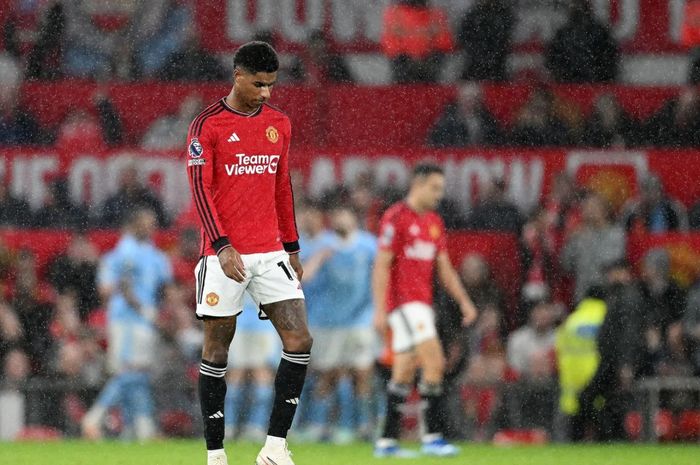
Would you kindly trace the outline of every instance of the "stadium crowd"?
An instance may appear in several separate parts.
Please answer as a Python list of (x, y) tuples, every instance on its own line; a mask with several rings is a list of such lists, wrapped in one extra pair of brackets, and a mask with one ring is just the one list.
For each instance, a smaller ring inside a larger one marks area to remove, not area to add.
[[(538, 428), (558, 439), (624, 439), (640, 434), (631, 424), (640, 410), (634, 383), (654, 377), (700, 376), (700, 282), (697, 266), (681, 279), (672, 270), (672, 256), (663, 248), (650, 249), (637, 264), (628, 260), (627, 243), (634, 234), (700, 230), (700, 198), (689, 209), (667, 194), (661, 179), (651, 173), (642, 183), (638, 194), (622, 205), (560, 173), (547, 196), (530, 211), (523, 211), (508, 198), (503, 179), (494, 176), (473, 209), (465, 212), (448, 198), (439, 207), (449, 229), (506, 232), (517, 237), (522, 268), (516, 303), (509, 303), (483, 256), (469, 253), (457, 265), (464, 284), (481, 313), (473, 328), (461, 328), (458, 308), (444, 293), (437, 293), (435, 305), (440, 335), (446, 349), (450, 436), (488, 441), (504, 430)], [(106, 303), (98, 291), (105, 254), (138, 210), (150, 209), (159, 228), (176, 237), (158, 241), (173, 270), (160, 292), (154, 324), (159, 336), (157, 352), (146, 368), (155, 391), (157, 429), (167, 435), (192, 435), (201, 427), (193, 410), (202, 334), (193, 312), (199, 233), (191, 211), (169, 212), (151, 187), (140, 182), (134, 169), (123, 170), (118, 187), (102, 205), (78, 205), (69, 197), (65, 178), (54, 179), (44, 205), (34, 209), (0, 183), (0, 226), (6, 231), (44, 229), (64, 230), (71, 237), (66, 249), (41, 266), (30, 248), (13, 249), (0, 243), (0, 439), (57, 431), (70, 436), (130, 435), (118, 410), (107, 409), (99, 431), (86, 427), (85, 416), (111, 374), (106, 343)], [(549, 82), (588, 83), (616, 81), (620, 52), (608, 28), (593, 17), (587, 1), (573, 0), (570, 18), (545, 48), (545, 66), (534, 76), (509, 76), (506, 65), (515, 18), (508, 1), (480, 0), (464, 16), (453, 31), (443, 11), (425, 1), (399, 1), (387, 8), (381, 44), (395, 83), (438, 82), (445, 55), (458, 50), (466, 56), (457, 99), (446, 107), (425, 138), (427, 147), (700, 147), (700, 97), (695, 86), (686, 88), (644, 121), (629, 116), (610, 93), (599, 96), (589, 117), (548, 89)], [(105, 86), (94, 94), (91, 108), (76, 108), (56, 127), (44, 127), (18, 97), (25, 82), (78, 78), (103, 82), (149, 80), (182, 81), (227, 81), (228, 64), (202, 47), (193, 19), (192, 3), (184, 0), (85, 2), (18, 2), (4, 18), (0, 73), (0, 146), (119, 147), (128, 142), (148, 150), (179, 150), (190, 121), (203, 105), (196, 95), (183, 100), (177, 113), (157, 118), (137, 141), (126, 130)], [(301, 406), (299, 439), (346, 442), (356, 438), (371, 439), (382, 412), (378, 405), (391, 357), (386, 348), (377, 346), (373, 361), (351, 373), (317, 366)], [(403, 194), (400, 189), (378, 187), (370, 172), (351, 185), (335, 188), (316, 198), (297, 189), (297, 215), (303, 243), (326, 244), (304, 257), (308, 272), (318, 283), (339, 281), (328, 261), (341, 258), (343, 239), (359, 233), (371, 244), (382, 212)], [(313, 31), (303, 52), (287, 55), (279, 79), (284, 84), (321, 85), (356, 81), (344, 57), (331, 51), (322, 31)], [(243, 417), (227, 424), (228, 437), (258, 438), (271, 380), (267, 361), (256, 367), (244, 366), (227, 380), (241, 396), (227, 399), (229, 407), (253, 398)], [(479, 81), (532, 81), (533, 90), (510, 126), (500, 122), (484, 104)], [(662, 395), (660, 407), (673, 414), (688, 415), (698, 409), (698, 397), (679, 391)], [(574, 357), (581, 327), (591, 327), (585, 360)], [(314, 283), (307, 283), (311, 325), (330, 325), (314, 314)], [(341, 287), (327, 286), (326, 303), (348, 298)], [(110, 247), (95, 243), (93, 231), (112, 230)], [(255, 37), (274, 43), (275, 34), (260, 30)], [(371, 331), (371, 318), (358, 318), (354, 323)], [(35, 30), (33, 42), (26, 42), (26, 27)], [(252, 333), (260, 329), (254, 321), (245, 327)], [(600, 395), (607, 399), (603, 408), (595, 401)]]

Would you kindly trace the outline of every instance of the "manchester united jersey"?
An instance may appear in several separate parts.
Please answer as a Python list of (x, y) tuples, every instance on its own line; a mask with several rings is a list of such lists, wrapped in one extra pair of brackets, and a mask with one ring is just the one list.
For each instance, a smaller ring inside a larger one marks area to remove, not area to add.
[(283, 248), (289, 252), (298, 252), (298, 235), (295, 223), (292, 191), (288, 167), (288, 151), (290, 143), (291, 127), (288, 117), (275, 108), (265, 104), (250, 115), (236, 111), (222, 99), (207, 108), (194, 119), (190, 126), (188, 135), (187, 170), (193, 198), (202, 226), (202, 255), (213, 255), (231, 244), (241, 254), (272, 252)]
[(433, 276), (437, 254), (446, 249), (445, 229), (442, 219), (435, 212), (418, 213), (410, 208), (405, 202), (399, 202), (388, 209), (383, 216), (380, 228), (379, 245), (381, 249), (391, 251), (394, 257), (391, 267), (387, 293), (387, 310), (391, 312), (404, 303), (417, 301), (432, 305), (433, 301)]

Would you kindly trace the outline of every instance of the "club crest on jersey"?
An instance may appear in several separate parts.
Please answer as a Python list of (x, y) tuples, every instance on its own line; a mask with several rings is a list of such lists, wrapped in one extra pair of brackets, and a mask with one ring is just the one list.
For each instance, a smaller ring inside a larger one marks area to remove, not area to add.
[(271, 126), (266, 129), (266, 135), (269, 141), (276, 144), (279, 138), (279, 134), (277, 130), (274, 126)]
[(440, 228), (436, 225), (431, 225), (429, 229), (429, 233), (431, 237), (433, 240), (437, 240), (440, 236), (441, 232)]
[(202, 156), (203, 154), (203, 148), (199, 141), (198, 142), (198, 138), (194, 137), (196, 138), (192, 138), (190, 142), (188, 152), (189, 150), (189, 155), (193, 158), (198, 158)]
[(217, 305), (219, 301), (219, 297), (216, 293), (212, 292), (206, 295), (206, 303), (210, 306), (215, 306)]

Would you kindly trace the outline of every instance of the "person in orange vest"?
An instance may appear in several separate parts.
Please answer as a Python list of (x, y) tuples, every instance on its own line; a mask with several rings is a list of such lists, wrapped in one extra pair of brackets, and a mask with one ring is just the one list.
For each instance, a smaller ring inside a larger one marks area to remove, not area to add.
[(690, 0), (686, 3), (681, 33), (681, 44), (689, 49), (689, 70), (688, 79), (690, 84), (696, 84), (700, 83), (700, 0)]
[(392, 63), (393, 80), (398, 83), (425, 82), (434, 82), (438, 79), (443, 56), (454, 49), (454, 40), (450, 30), (446, 15), (442, 9), (430, 6), (428, 0), (397, 0), (394, 5), (390, 5), (385, 11), (381, 43), (383, 51), (390, 59)]

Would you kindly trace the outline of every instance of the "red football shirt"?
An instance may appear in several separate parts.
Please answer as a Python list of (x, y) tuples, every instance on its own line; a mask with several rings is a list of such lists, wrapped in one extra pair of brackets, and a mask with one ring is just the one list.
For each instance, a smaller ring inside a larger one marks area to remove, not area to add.
[(202, 226), (202, 255), (213, 255), (231, 244), (240, 254), (263, 253), (284, 249), (291, 253), (299, 249), (288, 163), (291, 128), (289, 117), (266, 103), (252, 114), (237, 112), (222, 99), (207, 108), (194, 119), (189, 128), (187, 158), (189, 181), (194, 201)]
[(430, 212), (420, 214), (411, 209), (404, 201), (395, 204), (386, 211), (382, 218), (379, 237), (379, 245), (381, 249), (391, 251), (394, 257), (391, 267), (387, 295), (387, 310), (391, 312), (402, 304), (415, 301), (423, 302), (429, 305), (433, 305), (433, 277), (436, 258), (439, 252), (446, 250), (446, 243), (444, 223), (438, 214)]

